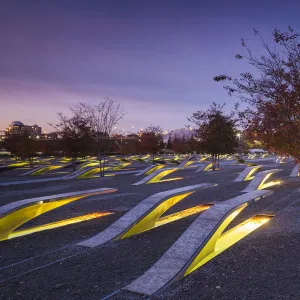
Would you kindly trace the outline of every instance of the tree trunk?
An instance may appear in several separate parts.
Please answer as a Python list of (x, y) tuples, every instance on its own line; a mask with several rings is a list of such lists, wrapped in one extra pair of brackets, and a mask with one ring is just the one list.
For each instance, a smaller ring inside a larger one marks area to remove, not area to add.
[(102, 176), (102, 160), (101, 151), (102, 150), (98, 149), (98, 154), (99, 168), (99, 174), (101, 178)]
[(73, 171), (77, 170), (76, 169), (76, 155), (73, 155), (72, 159), (72, 163)]
[(106, 149), (104, 149), (103, 159), (102, 170), (102, 177), (106, 176), (105, 175), (105, 165), (106, 153)]
[(33, 164), (33, 160), (31, 156), (29, 158), (29, 164), (31, 168)]

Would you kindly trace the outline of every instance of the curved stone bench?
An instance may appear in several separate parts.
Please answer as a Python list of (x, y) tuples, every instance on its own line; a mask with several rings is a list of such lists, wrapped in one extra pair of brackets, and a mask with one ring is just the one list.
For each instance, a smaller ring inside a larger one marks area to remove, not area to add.
[(191, 194), (201, 189), (217, 186), (217, 184), (203, 183), (197, 185), (189, 186), (158, 193), (147, 198), (141, 202), (106, 229), (95, 236), (78, 244), (78, 245), (88, 247), (95, 247), (103, 244), (111, 240), (116, 240), (126, 238), (144, 231), (154, 228), (156, 223), (158, 222), (161, 215), (174, 205)]
[(281, 169), (272, 169), (268, 170), (257, 173), (255, 177), (249, 184), (242, 192), (249, 193), (247, 192), (251, 192), (255, 190), (259, 190), (264, 189), (271, 186), (276, 185), (281, 183), (281, 181), (279, 180), (266, 183), (267, 180), (275, 173), (276, 173), (283, 170)]
[[(162, 170), (160, 169), (155, 171), (147, 176), (141, 180), (133, 184), (134, 185), (139, 185), (147, 183), (154, 183), (163, 182), (162, 178), (178, 170), (179, 168), (177, 167), (175, 168), (165, 168)], [(166, 181), (176, 180), (182, 178), (169, 178), (171, 179), (167, 179)]]
[(32, 173), (41, 169), (45, 167), (46, 166), (37, 166), (31, 170), (24, 173), (19, 176), (26, 176), (32, 174)]
[(117, 189), (111, 188), (102, 188), (98, 189), (86, 190), (82, 191), (41, 197), (27, 199), (14, 202), (5, 205), (0, 207), (0, 240), (4, 240), (8, 238), (11, 233), (17, 228), (28, 221), (44, 213), (62, 206), (74, 201), (79, 200), (86, 197), (108, 193), (111, 193), (117, 191)]
[[(223, 248), (218, 245), (219, 240), (224, 238), (227, 233), (221, 235), (225, 229), (239, 212), (251, 203), (256, 201), (271, 194), (273, 192), (265, 190), (263, 191), (254, 191), (214, 205), (212, 208), (203, 212), (153, 266), (140, 277), (123, 289), (146, 295), (151, 295), (158, 291), (162, 288), (176, 280), (180, 279), (196, 269), (226, 249), (239, 240), (235, 237), (231, 235), (227, 245), (223, 245)], [(251, 232), (249, 226), (243, 234), (246, 235)], [(232, 238), (236, 238), (234, 242), (231, 241)], [(236, 235), (236, 227), (235, 231), (233, 235)]]
[[(64, 176), (64, 178), (65, 180), (77, 178), (85, 174), (94, 169), (99, 169), (100, 171), (100, 168), (96, 168), (93, 166), (89, 167), (87, 167), (80, 169), (76, 170), (69, 174)], [(97, 173), (96, 171), (95, 173)]]
[(58, 169), (66, 167), (67, 166), (61, 165), (49, 165), (47, 166), (40, 166), (31, 170), (30, 171), (23, 174), (21, 176), (31, 175), (32, 176), (41, 175), (46, 173), (52, 170)]
[(17, 168), (22, 167), (28, 166), (29, 164), (29, 162), (14, 162), (16, 163), (12, 163), (6, 164), (0, 167), (0, 170), (8, 170)]
[(262, 169), (262, 166), (258, 165), (260, 166), (254, 166), (246, 167), (233, 182), (239, 182), (251, 180), (254, 178), (253, 174), (257, 171)]
[(212, 163), (203, 163), (196, 171), (196, 172), (207, 171), (211, 169), (212, 167)]
[(138, 173), (133, 176), (135, 176), (148, 175), (152, 173), (157, 170), (161, 169), (165, 167), (165, 165), (161, 165), (157, 164), (159, 165), (152, 165), (148, 167), (145, 169), (144, 169)]
[(194, 162), (195, 164), (195, 161), (187, 160), (186, 160), (182, 162), (176, 167), (179, 168), (186, 168), (193, 164)]

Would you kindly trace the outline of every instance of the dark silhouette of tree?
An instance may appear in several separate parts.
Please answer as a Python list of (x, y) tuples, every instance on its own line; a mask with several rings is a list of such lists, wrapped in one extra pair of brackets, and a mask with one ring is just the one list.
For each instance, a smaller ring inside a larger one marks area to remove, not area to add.
[(166, 149), (171, 150), (172, 148), (172, 143), (171, 136), (169, 135), (167, 143)]
[(81, 103), (76, 107), (76, 111), (87, 121), (92, 131), (94, 143), (96, 146), (100, 168), (100, 177), (104, 177), (105, 164), (105, 160), (106, 154), (110, 145), (109, 140), (111, 136), (113, 128), (117, 125), (120, 120), (124, 117), (125, 113), (121, 105), (116, 103), (115, 101), (105, 97), (105, 100), (96, 105), (92, 105), (85, 103)]
[(23, 160), (24, 160), (28, 159), (31, 166), (33, 163), (33, 159), (35, 155), (36, 157), (37, 147), (37, 141), (30, 136), (26, 131), (25, 131), (18, 135), (11, 135), (7, 137), (4, 141), (4, 145), (3, 145), (6, 150), (10, 152), (17, 157)]
[(163, 134), (162, 136), (163, 131), (161, 127), (159, 126), (155, 126), (151, 125), (141, 132), (140, 137), (141, 145), (141, 149), (143, 153), (152, 153), (153, 163), (156, 155), (160, 150), (164, 149)]
[(76, 159), (79, 157), (85, 157), (91, 148), (92, 140), (91, 129), (90, 129), (88, 120), (81, 115), (77, 110), (71, 109), (72, 117), (65, 117), (62, 113), (58, 113), (59, 119), (59, 123), (55, 125), (49, 124), (55, 128), (61, 139), (61, 144), (63, 151), (65, 155), (72, 158), (73, 166), (73, 170), (77, 169), (76, 168)]
[(206, 153), (210, 153), (212, 157), (213, 169), (214, 171), (216, 167), (218, 158), (220, 154), (233, 153), (235, 148), (238, 144), (235, 127), (236, 121), (233, 113), (226, 115), (223, 110), (224, 105), (218, 105), (214, 103), (208, 110), (204, 111), (198, 111), (191, 116), (188, 120), (194, 123), (197, 127), (197, 136), (202, 148)]
[(236, 95), (243, 101), (248, 104), (248, 108), (240, 112), (245, 130), (245, 135), (253, 141), (260, 141), (264, 147), (273, 152), (283, 155), (292, 155), (299, 163), (300, 159), (300, 33), (295, 33), (293, 29), (289, 27), (287, 32), (282, 32), (276, 28), (273, 33), (274, 45), (268, 45), (256, 29), (253, 33), (260, 38), (265, 53), (256, 57), (242, 38), (242, 45), (246, 51), (246, 55), (236, 55), (237, 59), (247, 60), (255, 74), (248, 72), (240, 74), (240, 78), (235, 78), (225, 75), (216, 76), (213, 80), (218, 81), (228, 80), (232, 84), (224, 87), (230, 95)]

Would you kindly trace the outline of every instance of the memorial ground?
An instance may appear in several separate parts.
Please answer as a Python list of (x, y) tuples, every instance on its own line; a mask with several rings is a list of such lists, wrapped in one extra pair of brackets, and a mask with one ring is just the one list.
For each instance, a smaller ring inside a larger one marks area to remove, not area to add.
[[(150, 165), (146, 163), (133, 162), (129, 170), (113, 172), (115, 176), (99, 178), (63, 180), (37, 182), (41, 178), (52, 178), (62, 176), (62, 173), (54, 171), (42, 176), (26, 176), (21, 179), (33, 181), (16, 185), (6, 185), (7, 182), (13, 182), (22, 178), (18, 175), (25, 171), (20, 169), (10, 170), (1, 173), (0, 199), (1, 207), (25, 199), (105, 188), (115, 189), (108, 193), (89, 196), (69, 203), (40, 215), (21, 225), (18, 230), (26, 229), (81, 216), (104, 212), (109, 214), (84, 221), (17, 237), (12, 236), (0, 242), (0, 262), (1, 298), (6, 299), (195, 299), (300, 299), (298, 274), (300, 269), (299, 238), (300, 227), (299, 214), (299, 178), (288, 177), (295, 166), (292, 160), (282, 164), (275, 163), (275, 157), (255, 161), (262, 166), (262, 171), (274, 169), (283, 169), (271, 176), (268, 181), (281, 180), (281, 184), (268, 187), (273, 193), (258, 201), (251, 203), (230, 223), (228, 229), (233, 227), (256, 215), (271, 216), (270, 220), (238, 241), (187, 276), (178, 276), (150, 295), (134, 291), (129, 285), (154, 266), (171, 246), (176, 242), (195, 220), (206, 212), (196, 213), (169, 223), (123, 239), (113, 240), (93, 248), (83, 246), (78, 244), (94, 236), (110, 226), (146, 198), (157, 193), (208, 183), (214, 186), (199, 189), (168, 209), (164, 215), (172, 214), (203, 204), (209, 204), (216, 207), (230, 199), (247, 194), (242, 192), (251, 181), (233, 182), (246, 167), (227, 160), (221, 161), (220, 170), (196, 172), (200, 164), (196, 159), (192, 165), (179, 169), (163, 178), (163, 180), (177, 177), (181, 179), (150, 184), (132, 185), (146, 176), (135, 176), (134, 171), (141, 171)], [(186, 241), (186, 249), (194, 242), (192, 234)], [(150, 283), (139, 281), (141, 290), (148, 288)], [(199, 235), (204, 228), (198, 227)], [(163, 272), (170, 272), (170, 266)], [(14, 208), (9, 214), (20, 208)]]

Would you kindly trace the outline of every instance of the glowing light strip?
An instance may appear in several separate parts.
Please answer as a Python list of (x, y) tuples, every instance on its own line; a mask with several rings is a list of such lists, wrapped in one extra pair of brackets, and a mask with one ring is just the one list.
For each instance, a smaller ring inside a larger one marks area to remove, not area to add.
[(29, 165), (29, 163), (27, 162), (20, 162), (16, 163), (13, 163), (8, 165), (8, 167), (20, 167)]
[(213, 204), (204, 204), (202, 205), (195, 206), (175, 213), (159, 218), (156, 222), (154, 227), (158, 227), (183, 218), (187, 217), (191, 215), (200, 213), (201, 212), (210, 208)]
[(157, 165), (155, 166), (146, 172), (145, 175), (148, 175), (159, 169), (164, 168), (164, 165)]
[(171, 207), (193, 193), (195, 192), (193, 190), (192, 192), (188, 192), (184, 194), (177, 195), (169, 198), (163, 202), (151, 211), (145, 216), (132, 226), (126, 230), (126, 232), (122, 234), (121, 239), (127, 238), (129, 237), (151, 229), (155, 227), (156, 227), (156, 223), (159, 219), (160, 215), (161, 216)]
[[(240, 210), (236, 211), (227, 218), (220, 226), (214, 235), (210, 239), (187, 270), (184, 275), (185, 276), (189, 274), (197, 269), (221, 253), (236, 243), (255, 230), (269, 221), (273, 216), (262, 216), (258, 215), (252, 218), (251, 218), (222, 234), (223, 231), (228, 225), (243, 209), (242, 207)], [(219, 237), (218, 234), (221, 234)]]
[(261, 182), (258, 187), (257, 190), (261, 190), (269, 187), (272, 186), (281, 184), (281, 181), (280, 180), (276, 181), (272, 181), (268, 183), (265, 183), (269, 178), (271, 175), (275, 173), (276, 172), (271, 172), (273, 173), (268, 173)]
[(99, 162), (92, 162), (85, 164), (78, 169), (80, 170), (88, 167), (95, 166), (99, 166)]
[(175, 180), (181, 179), (183, 178), (177, 178), (173, 179), (173, 178), (162, 180), (160, 179), (176, 171), (177, 169), (175, 168), (173, 169), (171, 169), (163, 171), (158, 174), (149, 180), (147, 183), (148, 184), (163, 182)]
[(48, 230), (65, 226), (72, 224), (73, 224), (98, 218), (114, 214), (114, 212), (96, 212), (98, 213), (93, 213), (81, 216), (71, 218), (59, 221), (46, 224), (26, 229), (15, 231), (11, 233), (8, 237), (8, 239), (11, 239), (31, 234), (37, 232), (42, 232), (40, 231)]
[(52, 170), (58, 169), (64, 167), (60, 165), (54, 165), (52, 166), (48, 166), (37, 170), (30, 174), (31, 176), (35, 176), (40, 175)]
[(254, 176), (250, 176), (253, 175), (257, 170), (261, 169), (261, 166), (256, 166), (258, 167), (253, 167), (245, 178), (244, 181), (248, 181), (254, 179)]
[(202, 170), (205, 171), (209, 171), (212, 167), (212, 163), (210, 163)]
[(283, 160), (285, 160), (285, 157), (283, 157), (281, 158), (279, 163), (282, 164), (287, 162)]
[(126, 162), (118, 166), (112, 168), (112, 170), (116, 171), (117, 170), (123, 169), (123, 168), (132, 164), (131, 162)]
[(189, 166), (189, 165), (193, 164), (193, 161), (189, 161), (185, 163), (183, 167), (184, 167), (184, 168)]
[(208, 157), (202, 157), (200, 160), (200, 162), (202, 162), (208, 159)]

